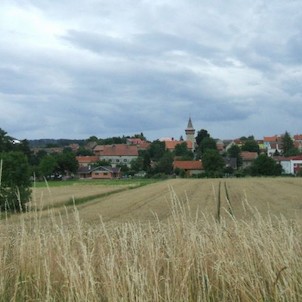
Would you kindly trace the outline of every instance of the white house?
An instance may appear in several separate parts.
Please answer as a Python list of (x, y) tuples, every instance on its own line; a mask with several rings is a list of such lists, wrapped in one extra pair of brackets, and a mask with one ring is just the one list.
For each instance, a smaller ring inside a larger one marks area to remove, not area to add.
[(296, 175), (301, 169), (302, 171), (302, 156), (300, 155), (298, 156), (296, 156), (285, 158), (280, 159), (279, 161), (283, 169), (285, 174), (289, 174)]

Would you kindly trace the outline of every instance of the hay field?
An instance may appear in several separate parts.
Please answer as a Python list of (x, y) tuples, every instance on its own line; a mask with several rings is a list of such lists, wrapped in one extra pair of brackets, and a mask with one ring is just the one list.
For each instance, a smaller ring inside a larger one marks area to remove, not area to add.
[(220, 216), (229, 217), (230, 212), (236, 219), (250, 219), (257, 209), (263, 216), (268, 214), (278, 216), (282, 215), (289, 219), (295, 219), (302, 222), (302, 179), (298, 178), (248, 178), (246, 179), (175, 179), (156, 183), (146, 186), (108, 196), (83, 205), (78, 207), (81, 218), (85, 221), (98, 221), (100, 216), (106, 221), (118, 221), (154, 219), (154, 214), (156, 214), (160, 220), (165, 219), (170, 215), (171, 198), (171, 194), (176, 194), (178, 199), (183, 203), (188, 205), (193, 213), (199, 212), (206, 215), (216, 217), (219, 210), (219, 201), (220, 203)]
[[(117, 191), (97, 197), (99, 193), (91, 195), (92, 190), (103, 190), (101, 184), (93, 185), (97, 188), (84, 187), (80, 184), (74, 184), (75, 190), (69, 191), (73, 186), (65, 187), (64, 198), (60, 194), (62, 188), (50, 187), (50, 209), (9, 216), (0, 222), (0, 301), (151, 301), (164, 302), (217, 301), (230, 302), (286, 301), (295, 302), (302, 301), (302, 222), (301, 179), (269, 178), (253, 178), (249, 179), (186, 179), (175, 179), (133, 188), (128, 187), (122, 192)], [(91, 196), (80, 205), (64, 207), (62, 201), (74, 195), (78, 191), (78, 199)], [(38, 197), (44, 189), (36, 188)]]

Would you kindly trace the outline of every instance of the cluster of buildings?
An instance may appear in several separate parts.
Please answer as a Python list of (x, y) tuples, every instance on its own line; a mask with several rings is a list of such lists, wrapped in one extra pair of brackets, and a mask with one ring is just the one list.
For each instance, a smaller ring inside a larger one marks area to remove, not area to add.
[[(139, 150), (148, 150), (150, 143), (140, 138), (128, 138), (126, 144), (98, 145), (95, 143), (90, 144), (89, 148), (95, 154), (92, 156), (78, 156), (77, 159), (79, 163), (79, 178), (85, 178), (104, 179), (117, 178), (121, 177), (121, 169), (118, 167), (122, 164), (130, 167), (131, 161), (138, 158), (139, 154)], [(263, 140), (256, 140), (259, 146), (260, 153), (265, 153), (273, 158), (281, 164), (285, 174), (295, 174), (302, 169), (302, 156), (286, 157), (280, 156), (283, 150), (281, 134), (269, 137), (264, 137)], [(166, 150), (173, 151), (177, 145), (186, 142), (188, 149), (194, 152), (196, 147), (195, 134), (195, 130), (190, 117), (185, 132), (185, 139), (176, 140), (172, 138), (163, 138), (159, 140), (164, 141)], [(175, 160), (173, 164), (174, 169), (178, 168), (184, 170), (188, 176), (203, 173), (202, 161), (198, 160), (185, 161)], [(226, 153), (231, 146), (235, 144), (241, 147), (245, 142), (239, 139), (229, 140), (218, 140), (216, 142), (217, 150), (222, 153)], [(248, 167), (258, 156), (258, 152), (241, 151), (242, 164), (242, 168)], [(295, 147), (302, 151), (302, 135), (294, 135), (293, 140)], [(225, 158), (226, 166), (229, 166), (237, 170), (236, 159)], [(102, 160), (110, 162), (110, 166), (106, 166), (94, 167), (97, 162)], [(141, 171), (139, 175), (143, 176), (145, 172)]]

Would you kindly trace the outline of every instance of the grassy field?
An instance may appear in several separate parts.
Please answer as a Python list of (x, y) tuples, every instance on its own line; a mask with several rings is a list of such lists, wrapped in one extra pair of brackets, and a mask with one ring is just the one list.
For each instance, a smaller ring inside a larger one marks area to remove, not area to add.
[(249, 178), (244, 179), (175, 179), (158, 182), (123, 181), (115, 182), (76, 182), (37, 184), (33, 191), (33, 199), (30, 212), (0, 220), (0, 301), (297, 301), (302, 301), (302, 178)]

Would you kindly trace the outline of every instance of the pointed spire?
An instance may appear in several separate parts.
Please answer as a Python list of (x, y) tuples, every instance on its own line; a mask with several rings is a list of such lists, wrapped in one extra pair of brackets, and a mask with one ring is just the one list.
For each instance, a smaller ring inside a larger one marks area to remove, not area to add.
[(193, 126), (192, 122), (191, 117), (189, 117), (188, 126), (187, 124), (187, 129), (194, 129)]

